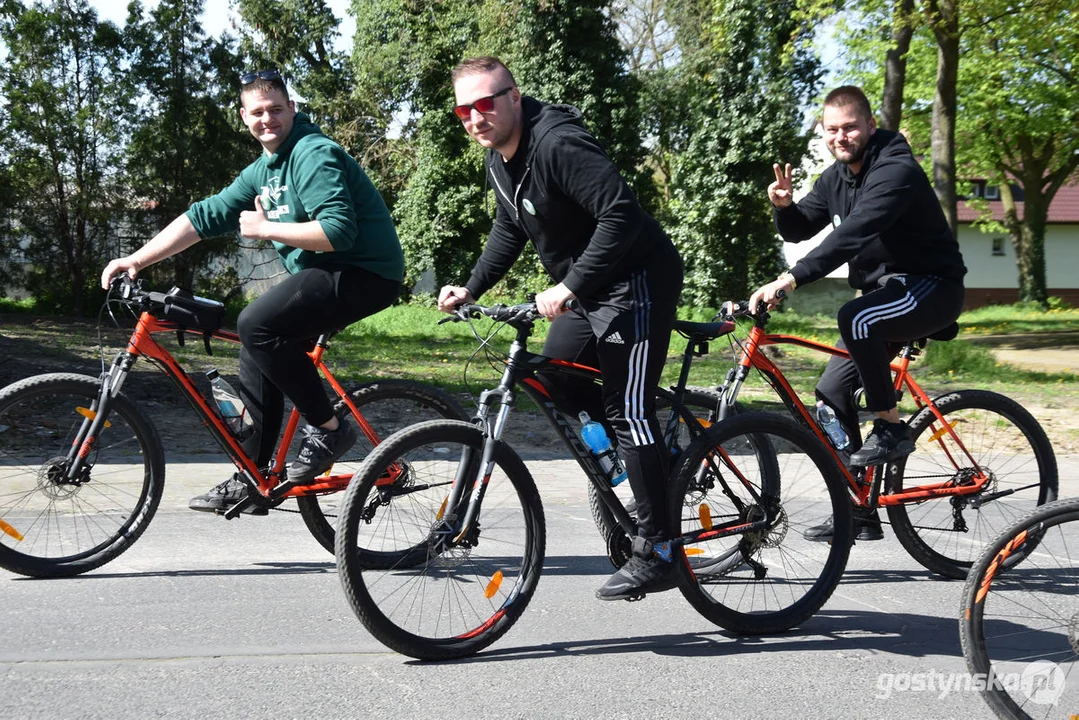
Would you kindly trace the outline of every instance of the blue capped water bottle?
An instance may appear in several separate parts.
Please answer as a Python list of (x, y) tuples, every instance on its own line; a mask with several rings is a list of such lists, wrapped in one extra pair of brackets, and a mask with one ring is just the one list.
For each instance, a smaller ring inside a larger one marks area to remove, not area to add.
[(845, 449), (849, 444), (849, 438), (831, 407), (821, 401), (817, 401), (817, 411), (816, 409), (818, 423), (828, 436), (835, 448), (839, 450)]
[(588, 413), (582, 411), (578, 416), (582, 424), (581, 436), (585, 443), (596, 457), (603, 469), (610, 477), (612, 486), (616, 486), (628, 478), (625, 468), (613, 447), (603, 425), (591, 419)]

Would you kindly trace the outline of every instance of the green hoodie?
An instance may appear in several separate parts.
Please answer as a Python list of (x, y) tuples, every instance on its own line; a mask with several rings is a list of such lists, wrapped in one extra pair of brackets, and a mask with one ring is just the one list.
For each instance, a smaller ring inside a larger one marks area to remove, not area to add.
[(401, 281), (404, 277), (403, 253), (391, 217), (381, 196), (356, 161), (312, 123), (306, 114), (297, 112), (290, 135), (273, 156), (264, 154), (243, 170), (234, 182), (218, 194), (193, 204), (186, 214), (201, 238), (213, 237), (238, 230), (240, 212), (254, 209), (254, 199), (258, 195), (269, 219), (281, 222), (299, 223), (318, 220), (335, 252), (308, 251), (273, 241), (285, 268), (292, 274), (311, 266), (337, 270), (360, 267), (391, 280)]

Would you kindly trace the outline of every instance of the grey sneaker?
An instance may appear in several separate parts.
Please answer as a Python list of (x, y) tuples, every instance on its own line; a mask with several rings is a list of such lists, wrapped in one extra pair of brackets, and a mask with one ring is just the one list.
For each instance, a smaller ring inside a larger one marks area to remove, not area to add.
[[(193, 498), (189, 502), (189, 508), (198, 511), (224, 513), (249, 495), (246, 486), (241, 479), (235, 474), (227, 480), (219, 484), (204, 494)], [(245, 514), (263, 516), (268, 515), (268, 509), (251, 505), (240, 511)]]
[(305, 435), (297, 459), (289, 466), (288, 479), (295, 484), (309, 484), (319, 475), (325, 472), (358, 441), (358, 433), (352, 424), (342, 421), (337, 430), (331, 432), (316, 426), (307, 426), (301, 430)]
[(671, 561), (669, 542), (655, 544), (638, 536), (633, 540), (633, 554), (627, 562), (607, 580), (605, 584), (596, 592), (596, 597), (602, 600), (630, 600), (643, 598), (648, 593), (660, 592), (674, 588), (677, 584), (677, 574)]
[(862, 447), (851, 455), (850, 462), (851, 467), (866, 467), (895, 461), (912, 453), (915, 447), (910, 435), (909, 428), (905, 422), (893, 424), (881, 419), (876, 419), (871, 431)]

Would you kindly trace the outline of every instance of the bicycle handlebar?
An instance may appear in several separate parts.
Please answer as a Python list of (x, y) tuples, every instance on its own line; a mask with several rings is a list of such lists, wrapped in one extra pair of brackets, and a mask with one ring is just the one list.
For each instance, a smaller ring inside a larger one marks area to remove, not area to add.
[[(449, 322), (466, 322), (470, 319), (485, 316), (499, 322), (504, 322), (513, 326), (530, 325), (542, 317), (538, 310), (536, 302), (530, 299), (526, 302), (514, 305), (497, 304), (490, 306), (485, 306), (474, 303), (470, 303), (457, 306), (450, 317), (440, 319), (438, 324)], [(572, 298), (565, 303), (564, 307), (568, 310), (576, 309), (579, 304), (577, 298)]]
[(181, 304), (196, 309), (211, 311), (220, 311), (224, 309), (224, 304), (218, 301), (194, 295), (175, 286), (166, 293), (145, 290), (144, 280), (133, 280), (124, 273), (113, 278), (110, 282), (109, 297), (114, 298), (125, 304), (138, 307), (140, 311), (147, 311), (156, 315), (161, 313), (171, 304)]

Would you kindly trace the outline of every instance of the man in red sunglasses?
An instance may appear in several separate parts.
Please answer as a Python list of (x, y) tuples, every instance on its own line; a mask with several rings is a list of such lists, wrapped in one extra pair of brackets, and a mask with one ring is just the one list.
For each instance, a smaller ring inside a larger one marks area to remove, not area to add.
[[(530, 240), (555, 284), (535, 297), (540, 312), (552, 321), (543, 352), (548, 356), (598, 366), (602, 372), (602, 391), (589, 381), (572, 387), (544, 377), (560, 408), (569, 412), (587, 411), (591, 417), (605, 417), (615, 434), (637, 505), (638, 533), (630, 560), (596, 592), (601, 600), (629, 599), (673, 587), (666, 498), (667, 454), (653, 403), (683, 281), (683, 262), (669, 237), (643, 209), (595, 138), (585, 129), (580, 112), (572, 106), (547, 104), (521, 94), (510, 71), (495, 57), (478, 57), (463, 61), (452, 72), (456, 103), (453, 111), (471, 137), (487, 149), (486, 170), (497, 196), (497, 215), (483, 251), (465, 286), (444, 286), (439, 295), (439, 308), (446, 311), (478, 298), (505, 274)], [(576, 308), (567, 312), (565, 304), (576, 297)]]
[[(391, 305), (399, 295), (404, 273), (403, 253), (391, 218), (382, 197), (354, 159), (297, 110), (277, 69), (242, 74), (240, 118), (264, 149), (259, 158), (245, 168), (231, 185), (210, 198), (195, 203), (150, 241), (129, 256), (112, 260), (102, 272), (102, 287), (107, 288), (113, 276), (124, 273), (134, 278), (141, 269), (174, 255), (205, 238), (240, 232), (247, 239), (267, 242), (276, 250), (288, 276), (254, 300), (241, 312), (236, 326), (242, 343), (240, 355), (240, 394), (256, 432), (243, 440), (244, 449), (262, 466), (268, 465), (279, 434), (284, 411), (283, 395), (288, 397), (307, 420), (299, 456), (288, 468), (288, 481), (305, 485), (330, 468), (359, 438), (355, 427), (336, 418), (317, 371), (305, 353), (320, 334), (340, 329)], [(190, 501), (191, 509), (223, 513), (246, 497), (246, 485), (235, 476)], [(267, 510), (253, 506), (243, 512), (265, 515)]]

